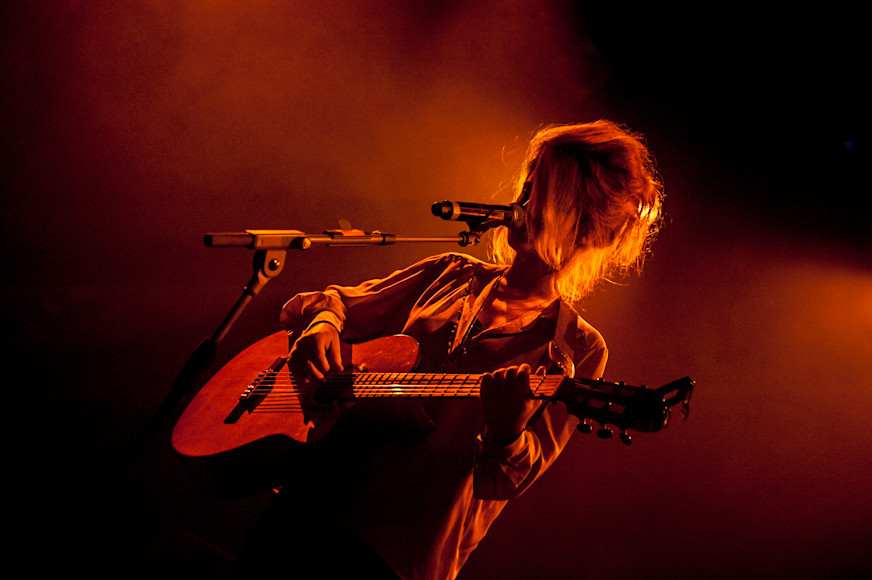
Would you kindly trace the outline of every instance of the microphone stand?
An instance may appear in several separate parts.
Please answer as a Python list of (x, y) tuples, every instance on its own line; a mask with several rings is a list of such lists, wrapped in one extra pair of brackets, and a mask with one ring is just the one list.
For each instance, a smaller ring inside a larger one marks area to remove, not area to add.
[(269, 281), (279, 275), (283, 268), (288, 250), (306, 250), (317, 244), (328, 246), (390, 245), (402, 242), (420, 243), (453, 242), (465, 247), (477, 244), (486, 230), (496, 224), (489, 220), (469, 221), (469, 231), (450, 237), (403, 237), (376, 231), (369, 233), (358, 230), (329, 230), (321, 234), (308, 234), (295, 230), (245, 230), (241, 232), (219, 233), (209, 233), (203, 238), (206, 247), (237, 247), (255, 250), (253, 261), (253, 274), (238, 300), (213, 334), (202, 341), (185, 363), (173, 381), (171, 391), (134, 443), (121, 465), (122, 472), (135, 460), (147, 442), (154, 435), (177, 414), (179, 403), (193, 391), (200, 378), (214, 362), (219, 344), (248, 305)]

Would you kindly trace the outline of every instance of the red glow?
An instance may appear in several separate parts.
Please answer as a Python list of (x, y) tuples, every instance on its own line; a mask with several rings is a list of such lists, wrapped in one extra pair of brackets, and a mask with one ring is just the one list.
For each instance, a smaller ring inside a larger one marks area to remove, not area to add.
[[(251, 228), (291, 228), (318, 233), (348, 219), (352, 227), (411, 235), (455, 234), (457, 225), (431, 219), (429, 205), (442, 199), (503, 200), (531, 130), (544, 123), (582, 121), (611, 115), (648, 135), (666, 182), (668, 224), (642, 277), (605, 290), (585, 305), (585, 317), (604, 334), (612, 350), (606, 379), (655, 384), (687, 373), (698, 382), (690, 418), (628, 448), (578, 436), (541, 483), (507, 510), (466, 569), (464, 578), (835, 576), (869, 569), (872, 461), (866, 434), (872, 410), (872, 280), (864, 248), (846, 242), (863, 236), (840, 223), (826, 242), (789, 222), (808, 202), (783, 193), (792, 202), (770, 212), (784, 180), (806, 180), (825, 173), (828, 187), (814, 214), (853, 198), (841, 195), (864, 145), (859, 138), (835, 171), (806, 152), (781, 164), (750, 132), (769, 114), (809, 131), (783, 98), (757, 100), (757, 85), (734, 88), (757, 114), (735, 125), (722, 116), (738, 105), (727, 85), (754, 62), (737, 60), (711, 87), (699, 86), (698, 70), (664, 59), (628, 93), (678, 69), (684, 83), (659, 87), (671, 102), (688, 103), (684, 128), (656, 105), (612, 98), (620, 85), (618, 71), (610, 71), (582, 28), (553, 4), (538, 1), (466, 3), (372, 1), (358, 2), (52, 3), (50, 8), (22, 2), (9, 9), (4, 30), (4, 175), (2, 236), (8, 358), (37, 374), (27, 386), (35, 398), (13, 411), (40, 410), (40, 423), (27, 428), (28, 456), (40, 458), (36, 502), (51, 515), (47, 529), (75, 521), (67, 540), (78, 558), (107, 538), (78, 545), (80, 521), (92, 521), (97, 504), (124, 521), (110, 535), (143, 562), (168, 570), (221, 568), (263, 506), (257, 502), (215, 505), (201, 498), (173, 457), (167, 439), (156, 438), (126, 486), (106, 484), (110, 465), (162, 401), (176, 372), (197, 343), (218, 325), (250, 276), (248, 253), (203, 248), (203, 233)], [(276, 329), (279, 305), (294, 292), (382, 275), (428, 253), (458, 248), (405, 246), (312, 251), (296, 255), (236, 326), (226, 345), (227, 355)], [(836, 59), (826, 59), (828, 85), (838, 80)], [(830, 121), (833, 109), (802, 114)], [(777, 68), (787, 51), (781, 49), (766, 70)], [(103, 497), (107, 489), (123, 489), (122, 499)], [(633, 55), (633, 64), (651, 63), (647, 53)], [(642, 38), (655, 50), (660, 34)]]

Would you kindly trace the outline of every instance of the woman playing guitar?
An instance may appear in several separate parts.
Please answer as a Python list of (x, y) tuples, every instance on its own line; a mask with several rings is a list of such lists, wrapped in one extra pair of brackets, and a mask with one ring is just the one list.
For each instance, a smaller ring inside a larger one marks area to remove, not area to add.
[[(602, 336), (572, 309), (598, 282), (640, 265), (660, 225), (663, 194), (651, 157), (641, 138), (606, 120), (583, 124), (549, 126), (535, 133), (517, 179), (516, 202), (524, 207), (526, 219), (522, 228), (496, 230), (491, 245), (492, 264), (456, 252), (431, 257), (387, 276), (352, 287), (331, 286), (323, 291), (299, 294), (288, 301), (281, 314), (282, 327), (295, 333), (289, 365), (297, 378), (306, 422), (331, 424), (330, 435), (317, 442), (293, 470), (239, 563), (240, 576), (261, 577), (279, 572), (317, 578), (363, 577), (453, 579), (508, 501), (528, 488), (558, 457), (579, 421), (559, 405), (547, 405), (531, 397), (530, 373), (568, 373), (591, 379), (602, 377), (608, 355)], [(342, 343), (356, 343), (395, 334), (411, 335), (420, 344), (416, 373), (482, 373), (479, 398), (468, 402), (441, 398), (408, 400), (387, 397), (348, 405), (338, 402), (322, 388), (330, 374), (343, 370)]]

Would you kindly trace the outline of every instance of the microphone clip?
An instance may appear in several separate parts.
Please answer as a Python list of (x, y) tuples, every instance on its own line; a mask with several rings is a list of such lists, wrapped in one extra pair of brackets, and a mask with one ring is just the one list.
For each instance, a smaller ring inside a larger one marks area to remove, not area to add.
[(434, 203), (431, 209), (433, 215), (445, 220), (461, 221), (467, 224), (469, 231), (461, 233), (462, 238), (461, 246), (477, 244), (486, 231), (495, 227), (504, 226), (514, 229), (523, 228), (526, 218), (525, 211), (522, 204), (514, 203), (507, 205), (490, 205), (474, 203), (447, 201)]

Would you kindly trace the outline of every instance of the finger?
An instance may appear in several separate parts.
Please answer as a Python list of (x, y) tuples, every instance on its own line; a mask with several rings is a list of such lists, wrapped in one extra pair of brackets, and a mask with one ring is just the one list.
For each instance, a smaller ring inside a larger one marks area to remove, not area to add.
[(304, 373), (309, 379), (317, 381), (321, 381), (326, 377), (317, 366), (311, 361), (305, 361), (305, 368)]
[(491, 394), (494, 388), (495, 378), (492, 372), (482, 374), (480, 382), (480, 396), (482, 399), (486, 399), (491, 396)]
[(499, 376), (503, 379), (504, 387), (505, 389), (516, 390), (525, 386), (529, 380), (529, 366), (522, 365), (520, 366), (513, 366), (499, 371)]
[(316, 356), (314, 358), (314, 363), (318, 370), (322, 373), (328, 373), (331, 369), (331, 364), (328, 359), (326, 349), (322, 349), (318, 348), (316, 352)]
[(542, 366), (538, 367), (535, 373), (537, 375), (543, 375), (547, 374), (547, 370), (545, 366)]
[(330, 370), (341, 371), (344, 369), (338, 336), (334, 336), (328, 348), (328, 353), (330, 356)]
[(307, 371), (305, 367), (304, 361), (298, 357), (292, 357), (290, 360), (290, 368), (294, 378), (302, 380), (307, 380)]
[(517, 379), (515, 382), (515, 391), (524, 398), (530, 398), (532, 395), (530, 388), (530, 383), (531, 367), (527, 364), (522, 364), (518, 370)]

